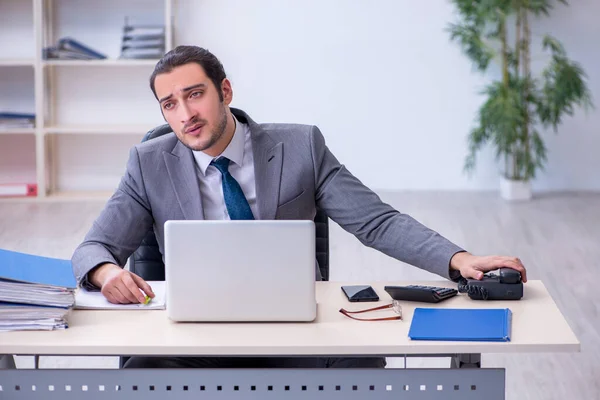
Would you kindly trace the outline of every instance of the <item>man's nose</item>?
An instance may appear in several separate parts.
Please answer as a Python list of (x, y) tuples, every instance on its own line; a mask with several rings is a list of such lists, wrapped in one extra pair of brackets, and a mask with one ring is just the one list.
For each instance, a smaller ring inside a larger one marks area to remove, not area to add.
[(195, 113), (187, 104), (183, 103), (180, 108), (180, 118), (182, 123), (186, 123), (188, 122), (194, 118), (196, 114)]

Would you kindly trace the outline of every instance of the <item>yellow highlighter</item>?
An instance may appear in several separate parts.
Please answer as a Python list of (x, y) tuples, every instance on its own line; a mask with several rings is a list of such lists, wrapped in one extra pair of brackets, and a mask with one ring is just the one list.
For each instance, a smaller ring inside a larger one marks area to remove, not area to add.
[(142, 293), (144, 296), (144, 300), (142, 304), (146, 305), (149, 304), (152, 299), (141, 289), (139, 289)]

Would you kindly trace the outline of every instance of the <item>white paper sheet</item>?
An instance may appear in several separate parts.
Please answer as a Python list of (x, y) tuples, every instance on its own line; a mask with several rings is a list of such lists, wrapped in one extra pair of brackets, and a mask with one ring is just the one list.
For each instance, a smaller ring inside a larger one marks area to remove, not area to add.
[(92, 292), (88, 291), (83, 288), (78, 289), (75, 296), (75, 309), (142, 309), (146, 310), (157, 309), (166, 309), (166, 287), (164, 281), (147, 281), (155, 295), (148, 305), (138, 303), (136, 304), (113, 304), (108, 301), (101, 292)]

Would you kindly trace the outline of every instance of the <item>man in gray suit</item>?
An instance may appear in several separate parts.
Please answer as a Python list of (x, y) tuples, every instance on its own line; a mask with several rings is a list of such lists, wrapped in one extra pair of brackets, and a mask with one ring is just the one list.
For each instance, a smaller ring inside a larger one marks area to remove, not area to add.
[[(98, 289), (112, 303), (143, 302), (140, 288), (153, 297), (152, 288), (140, 277), (123, 269), (129, 256), (135, 251), (150, 228), (154, 229), (160, 250), (164, 255), (164, 223), (169, 220), (187, 219), (314, 219), (317, 206), (343, 228), (357, 237), (362, 243), (397, 259), (455, 281), (461, 276), (479, 279), (483, 273), (504, 266), (519, 270), (526, 282), (526, 271), (518, 258), (497, 256), (479, 257), (467, 252), (406, 214), (401, 213), (385, 203), (347, 170), (328, 149), (323, 136), (316, 126), (293, 124), (257, 124), (243, 111), (229, 107), (234, 92), (219, 60), (207, 50), (192, 46), (180, 46), (167, 54), (158, 62), (150, 79), (150, 85), (164, 116), (174, 133), (140, 144), (131, 149), (126, 171), (118, 188), (94, 223), (84, 241), (75, 251), (72, 259), (75, 275), (82, 286)], [(330, 367), (341, 366), (364, 367), (381, 367), (386, 364), (383, 358), (302, 358), (166, 358), (133, 357), (126, 365), (130, 367), (225, 366)]]

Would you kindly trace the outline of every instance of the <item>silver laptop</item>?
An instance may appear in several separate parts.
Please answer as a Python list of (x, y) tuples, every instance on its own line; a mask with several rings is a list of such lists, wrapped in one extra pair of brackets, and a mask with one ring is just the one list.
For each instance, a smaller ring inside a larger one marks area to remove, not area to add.
[(255, 220), (251, 221), (209, 220), (182, 220), (165, 222), (165, 256), (166, 306), (168, 318), (177, 321), (312, 321), (316, 318), (315, 272), (316, 268), (315, 245), (315, 226), (312, 220)]

